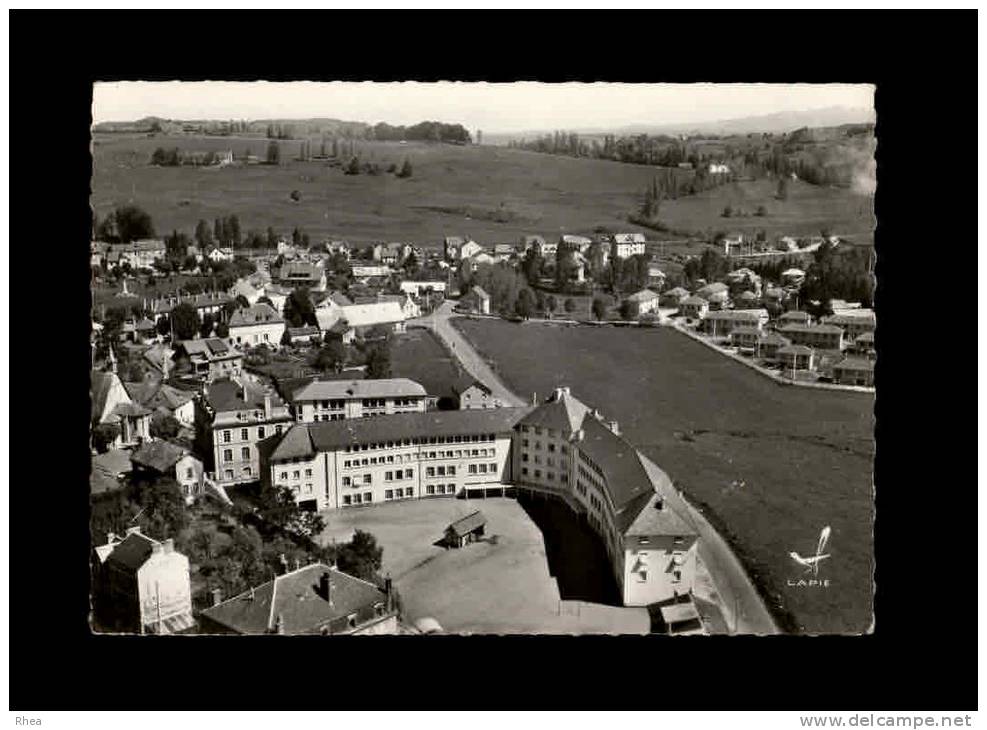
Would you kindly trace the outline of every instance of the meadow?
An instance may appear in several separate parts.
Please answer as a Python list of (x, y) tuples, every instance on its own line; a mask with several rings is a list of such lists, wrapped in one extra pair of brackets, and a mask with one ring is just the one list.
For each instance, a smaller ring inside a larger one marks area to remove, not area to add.
[[(268, 140), (256, 137), (210, 137), (116, 134), (94, 134), (91, 204), (100, 217), (124, 203), (135, 203), (150, 212), (160, 235), (176, 229), (191, 233), (198, 220), (237, 214), (243, 230), (272, 228), (284, 234), (299, 226), (316, 241), (332, 237), (363, 243), (379, 240), (401, 240), (436, 248), (446, 235), (468, 235), (485, 244), (516, 241), (521, 235), (539, 234), (552, 239), (563, 233), (591, 233), (598, 227), (668, 238), (627, 222), (627, 216), (639, 208), (645, 189), (657, 171), (653, 167), (600, 160), (567, 158), (502, 147), (356, 142), (356, 151), (362, 161), (379, 164), (381, 175), (347, 175), (324, 160), (296, 161), (300, 140), (281, 142), (281, 164), (217, 167), (154, 167), (148, 163), (156, 147), (198, 151), (233, 150), (235, 156), (265, 156)], [(787, 233), (816, 233), (825, 226), (839, 232), (869, 228), (860, 223), (861, 198), (846, 190), (820, 188), (793, 182), (788, 202), (773, 201), (774, 188), (768, 182), (736, 183), (695, 196), (662, 203), (661, 217), (671, 228), (694, 231), (758, 228)], [(767, 218), (727, 219), (719, 217), (725, 204), (754, 211), (762, 202), (771, 213)], [(413, 176), (403, 180), (383, 171), (392, 163), (400, 167), (405, 157), (412, 163)], [(312, 152), (319, 152), (319, 141), (312, 140)], [(297, 190), (301, 197), (296, 203), (290, 193)]]
[[(456, 325), (520, 397), (543, 399), (557, 385), (569, 385), (574, 395), (619, 422), (623, 434), (641, 451), (660, 465), (733, 546), (785, 630), (802, 632), (866, 632), (871, 624), (873, 559), (872, 521), (873, 395), (822, 391), (780, 386), (670, 329), (564, 327), (535, 323), (517, 324), (495, 320), (455, 319)], [(822, 527), (831, 525), (830, 554), (818, 577), (830, 580), (828, 587), (789, 585), (806, 577), (788, 553), (813, 554)]]

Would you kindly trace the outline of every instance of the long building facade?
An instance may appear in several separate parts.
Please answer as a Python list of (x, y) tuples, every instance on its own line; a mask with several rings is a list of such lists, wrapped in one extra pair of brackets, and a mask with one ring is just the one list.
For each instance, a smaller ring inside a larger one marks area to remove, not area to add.
[(298, 422), (314, 423), (410, 412), (425, 412), (428, 397), (423, 386), (412, 380), (400, 378), (349, 381), (340, 380), (330, 381), (315, 381), (294, 392), (291, 398), (292, 413)]
[(513, 480), (511, 453), (512, 427), (530, 408), (505, 408), (485, 410), (415, 412), (385, 416), (313, 423), (298, 423), (260, 444), (263, 486), (289, 487), (301, 507), (314, 510), (339, 509), (389, 501), (452, 496), (462, 493), (504, 492)]
[(343, 509), (390, 501), (465, 495), (536, 494), (560, 499), (598, 534), (604, 545), (625, 606), (643, 606), (691, 594), (694, 585), (698, 536), (671, 502), (677, 497), (669, 476), (621, 437), (618, 425), (573, 397), (567, 388), (558, 388), (544, 404), (520, 408), (402, 413), (368, 418), (298, 423), (258, 444), (263, 485), (289, 488), (302, 508), (316, 510)]

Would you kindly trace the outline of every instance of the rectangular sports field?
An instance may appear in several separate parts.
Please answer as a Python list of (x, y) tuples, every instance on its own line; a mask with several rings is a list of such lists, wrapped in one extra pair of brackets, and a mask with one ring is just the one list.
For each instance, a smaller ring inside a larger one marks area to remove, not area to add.
[[(569, 385), (574, 395), (619, 422), (623, 435), (661, 466), (732, 544), (785, 629), (809, 632), (866, 632), (871, 624), (873, 559), (872, 521), (873, 399), (872, 394), (810, 390), (777, 384), (668, 328), (562, 327), (548, 324), (458, 319), (454, 322), (520, 397), (544, 399), (555, 386)], [(797, 585), (806, 575), (788, 554), (813, 555), (821, 529), (828, 524), (833, 531), (819, 577), (830, 580), (826, 588)]]

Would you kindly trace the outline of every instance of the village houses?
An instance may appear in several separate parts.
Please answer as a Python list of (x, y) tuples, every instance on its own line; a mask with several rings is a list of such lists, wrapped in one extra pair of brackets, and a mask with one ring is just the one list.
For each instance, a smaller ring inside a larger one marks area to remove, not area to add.
[(229, 333), (228, 340), (230, 345), (237, 345), (246, 347), (264, 345), (275, 348), (279, 346), (285, 330), (285, 322), (281, 315), (268, 305), (263, 303), (244, 308), (238, 309), (230, 318), (228, 325)]

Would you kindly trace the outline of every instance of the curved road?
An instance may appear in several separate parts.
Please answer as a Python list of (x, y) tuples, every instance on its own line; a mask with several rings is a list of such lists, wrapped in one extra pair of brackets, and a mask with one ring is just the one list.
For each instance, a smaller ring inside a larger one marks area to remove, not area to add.
[(451, 324), (449, 320), (453, 315), (454, 302), (447, 300), (431, 315), (407, 321), (411, 324), (418, 324), (429, 328), (441, 339), (460, 362), (463, 368), (473, 377), (491, 389), (493, 397), (510, 406), (524, 406), (527, 402), (518, 397), (504, 385), (502, 381), (470, 344)]
[[(721, 599), (721, 607), (731, 632), (737, 634), (776, 634), (780, 631), (762, 598), (750, 580), (740, 561), (726, 542), (698, 510), (689, 503), (678, 491), (666, 496), (700, 536), (698, 554), (712, 577)], [(520, 406), (527, 403), (509, 390), (474, 348), (450, 323), (454, 302), (446, 301), (432, 315), (408, 321), (431, 328), (458, 359), (465, 370), (492, 390), (494, 396), (509, 405)]]

